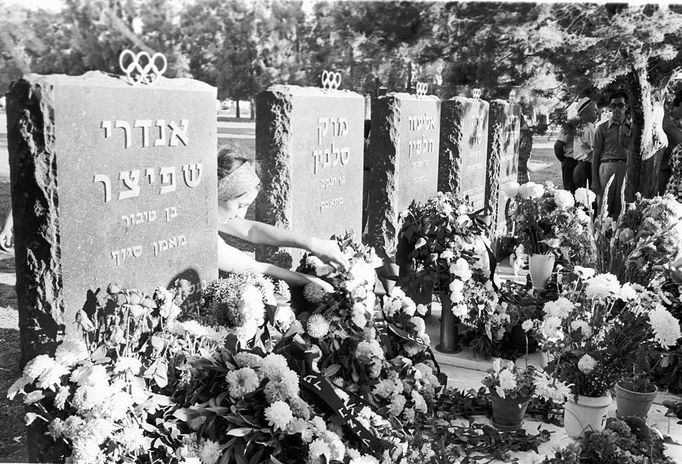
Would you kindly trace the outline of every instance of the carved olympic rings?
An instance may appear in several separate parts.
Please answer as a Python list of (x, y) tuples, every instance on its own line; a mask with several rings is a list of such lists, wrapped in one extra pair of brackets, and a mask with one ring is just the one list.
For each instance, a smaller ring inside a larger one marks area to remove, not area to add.
[(338, 72), (334, 72), (323, 70), (322, 72), (321, 79), (322, 87), (325, 89), (331, 89), (335, 90), (339, 88), (341, 83), (341, 74)]
[[(151, 55), (145, 51), (140, 52), (136, 54), (126, 48), (119, 57), (119, 66), (130, 84), (146, 84), (150, 85), (155, 83), (158, 79), (167, 69), (167, 61), (164, 55), (158, 52)], [(161, 70), (156, 64), (160, 58)], [(126, 65), (126, 58), (129, 58), (130, 62)]]
[(472, 97), (475, 99), (480, 99), (481, 95), (482, 92), (480, 88), (474, 88), (472, 91)]
[(428, 84), (423, 82), (418, 82), (415, 87), (416, 89), (416, 95), (420, 97), (426, 95), (426, 94), (428, 90)]

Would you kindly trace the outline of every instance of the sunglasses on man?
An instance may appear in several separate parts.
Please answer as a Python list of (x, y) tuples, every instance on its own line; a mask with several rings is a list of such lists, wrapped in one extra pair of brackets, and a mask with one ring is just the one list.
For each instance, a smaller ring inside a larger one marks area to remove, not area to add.
[(624, 103), (611, 103), (609, 106), (612, 108), (624, 108), (626, 104)]

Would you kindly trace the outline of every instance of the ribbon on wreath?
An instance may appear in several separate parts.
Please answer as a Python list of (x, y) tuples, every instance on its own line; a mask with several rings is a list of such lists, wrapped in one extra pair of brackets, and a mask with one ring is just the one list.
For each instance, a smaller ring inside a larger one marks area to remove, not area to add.
[(378, 438), (356, 419), (361, 409), (367, 406), (374, 410), (373, 406), (350, 392), (346, 392), (349, 396), (350, 400), (347, 404), (341, 399), (328, 379), (323, 375), (319, 373), (312, 373), (301, 378), (301, 384), (306, 388), (318, 396), (343, 422), (357, 437), (365, 447), (382, 451), (391, 447), (390, 443)]
[(468, 214), (469, 217), (472, 221), (478, 233), (483, 233), (488, 232), (490, 227), (492, 223), (492, 217), (487, 206), (478, 210)]

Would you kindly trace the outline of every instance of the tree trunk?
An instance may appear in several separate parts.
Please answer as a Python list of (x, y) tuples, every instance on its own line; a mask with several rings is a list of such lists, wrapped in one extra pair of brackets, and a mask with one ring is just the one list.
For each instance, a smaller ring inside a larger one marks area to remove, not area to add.
[(255, 98), (252, 97), (250, 100), (250, 120), (253, 121), (255, 120), (256, 109), (255, 102)]
[(633, 69), (629, 77), (631, 96), (632, 131), (630, 146), (630, 153), (627, 166), (627, 175), (625, 187), (625, 198), (628, 203), (634, 201), (635, 193), (641, 193), (645, 197), (652, 197), (657, 195), (659, 174), (662, 154), (665, 148), (667, 139), (662, 129), (663, 108), (662, 102), (654, 101), (646, 69), (641, 67)]
[(240, 102), (238, 98), (236, 101), (235, 99), (236, 109), (236, 118), (240, 118)]

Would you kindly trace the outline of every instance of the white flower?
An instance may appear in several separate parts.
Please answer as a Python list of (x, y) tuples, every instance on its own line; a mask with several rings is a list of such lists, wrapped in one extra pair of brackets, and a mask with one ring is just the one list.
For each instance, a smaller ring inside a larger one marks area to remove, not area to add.
[(380, 464), (378, 459), (370, 455), (362, 455), (362, 456), (352, 459), (349, 464)]
[(94, 365), (92, 366), (83, 366), (74, 370), (70, 378), (71, 382), (75, 382), (80, 386), (88, 386), (104, 388), (109, 385), (109, 378), (104, 365)]
[(281, 354), (269, 353), (263, 360), (259, 373), (260, 378), (281, 378), (284, 374), (290, 370), (286, 360)]
[(582, 224), (588, 224), (590, 220), (590, 218), (587, 213), (586, 213), (581, 209), (576, 209), (575, 212), (576, 219)]
[(534, 326), (534, 321), (529, 319), (527, 320), (525, 320), (522, 324), (522, 329), (526, 332), (531, 331)]
[(201, 445), (199, 451), (199, 456), (202, 464), (215, 464), (222, 455), (222, 448), (220, 444), (211, 440), (205, 440)]
[(254, 392), (259, 387), (260, 383), (258, 376), (253, 368), (245, 367), (241, 369), (230, 371), (225, 375), (228, 386), (228, 390), (231, 397), (236, 398), (242, 398), (247, 394)]
[(367, 341), (363, 340), (358, 343), (355, 353), (357, 357), (362, 357), (370, 359), (375, 357), (383, 360), (384, 356), (383, 350), (380, 345), (376, 339), (371, 339), (373, 340)]
[[(458, 304), (453, 306), (452, 307), (451, 309), (454, 316), (459, 318), (463, 321), (467, 319), (468, 317), (468, 309), (466, 305), (464, 304)], [(452, 300), (452, 296), (451, 294), (451, 298)]]
[(330, 325), (326, 318), (320, 314), (314, 314), (307, 320), (307, 332), (311, 337), (319, 339), (325, 337), (329, 333)]
[(448, 260), (452, 259), (454, 256), (454, 254), (452, 250), (451, 249), (447, 249), (442, 252), (441, 251), (440, 257), (441, 259)]
[(426, 330), (426, 327), (424, 319), (420, 317), (412, 317), (409, 322), (413, 324), (414, 325), (418, 335), (424, 334)]
[(123, 372), (127, 370), (134, 374), (138, 374), (142, 366), (141, 362), (138, 358), (127, 356), (129, 357), (119, 357), (116, 362), (114, 370), (116, 372)]
[(275, 323), (279, 325), (283, 331), (287, 332), (291, 325), (296, 318), (295, 314), (289, 305), (282, 306), (278, 306), (277, 311), (275, 317)]
[(649, 321), (654, 332), (654, 339), (664, 348), (668, 348), (675, 345), (681, 336), (679, 321), (661, 305), (657, 304), (655, 308), (649, 314)]
[(265, 409), (265, 417), (268, 423), (275, 431), (280, 430), (284, 431), (293, 418), (292, 412), (288, 404), (282, 401), (276, 401)]
[(258, 326), (262, 325), (264, 321), (264, 310), (263, 295), (259, 289), (253, 285), (248, 284), (243, 288), (238, 305), (241, 312), (245, 315), (247, 320), (253, 319), (257, 321)]
[(559, 297), (556, 301), (552, 301), (545, 303), (543, 309), (546, 315), (557, 317), (562, 320), (569, 316), (574, 307), (573, 303), (565, 297)]
[(67, 400), (70, 393), (70, 386), (61, 386), (55, 396), (54, 403), (55, 407), (60, 410), (63, 410), (66, 404), (66, 400)]
[(507, 183), (504, 187), (504, 192), (506, 197), (509, 198), (513, 198), (519, 193), (520, 187), (519, 183), (515, 181), (512, 181)]
[(358, 260), (352, 263), (349, 272), (349, 273), (355, 284), (351, 284), (351, 289), (357, 285), (373, 285), (376, 279), (376, 272), (374, 268), (369, 264), (364, 261)]
[(450, 283), (449, 288), (451, 292), (450, 296), (451, 302), (457, 304), (463, 302), (464, 298), (463, 290), (464, 288), (464, 282), (458, 279), (455, 279)]
[(563, 331), (561, 327), (561, 321), (558, 317), (552, 316), (548, 316), (544, 318), (542, 323), (540, 327), (540, 333), (547, 341), (551, 342), (555, 342), (563, 338)]
[(322, 462), (320, 458), (323, 456), (326, 458), (325, 462), (330, 462), (332, 452), (330, 447), (327, 442), (319, 438), (311, 443), (309, 447), (309, 457), (312, 462), (318, 463)]
[(241, 326), (230, 330), (230, 332), (235, 334), (240, 342), (245, 343), (253, 339), (257, 333), (259, 328), (259, 324), (256, 319), (250, 318)]
[(585, 291), (585, 295), (589, 298), (602, 298), (614, 296), (618, 294), (621, 287), (620, 284), (615, 275), (608, 273), (600, 274), (588, 280)]
[[(194, 320), (190, 320), (179, 323), (185, 332), (192, 336), (197, 337), (205, 337), (208, 333), (207, 329), (198, 322)], [(260, 300), (260, 293), (259, 298)]]
[(421, 237), (416, 241), (414, 246), (415, 250), (420, 248), (426, 245), (427, 242), (426, 242), (425, 238)]
[(462, 282), (466, 282), (471, 279), (472, 273), (469, 264), (465, 259), (460, 257), (455, 263), (451, 264), (449, 269), (452, 274), (458, 277)]
[(40, 390), (36, 390), (26, 394), (24, 398), (24, 403), (27, 404), (32, 404), (37, 402), (41, 400), (45, 397), (42, 391)]
[(536, 388), (535, 393), (538, 397), (544, 398), (548, 400), (552, 400), (556, 403), (564, 403), (571, 393), (570, 386), (556, 379), (552, 379), (545, 371), (540, 370), (536, 370), (535, 373), (534, 383)]
[(638, 298), (638, 292), (630, 283), (626, 283), (622, 285), (620, 295), (619, 293), (619, 298), (624, 301), (632, 301)]
[(518, 194), (524, 199), (534, 199), (539, 198), (543, 196), (545, 190), (543, 186), (532, 182), (528, 182), (520, 186)]
[(591, 336), (592, 332), (591, 328), (587, 322), (583, 320), (573, 320), (575, 321), (571, 321), (570, 326), (573, 331), (580, 330), (583, 335), (587, 337)]
[(327, 430), (321, 434), (321, 438), (329, 445), (331, 451), (331, 455), (330, 459), (333, 461), (342, 461), (346, 453), (346, 448), (339, 436), (335, 433), (330, 430)]
[(145, 443), (144, 430), (138, 426), (130, 426), (130, 425), (123, 428), (116, 434), (115, 438), (116, 442), (120, 443), (129, 453), (134, 453), (144, 447)]
[(407, 400), (403, 394), (397, 394), (391, 399), (391, 403), (389, 409), (391, 416), (399, 416), (402, 412), (405, 406)]
[(501, 359), (499, 358), (494, 358), (492, 362), (492, 365), (494, 373), (499, 373), (501, 369)]
[(412, 390), (411, 395), (411, 397), (414, 403), (414, 407), (415, 411), (425, 413), (427, 410), (427, 405), (423, 397), (420, 393), (415, 390)]
[(499, 379), (500, 387), (505, 390), (512, 390), (517, 387), (517, 383), (515, 375), (512, 371), (508, 369), (503, 369), (499, 374)]
[(585, 279), (590, 279), (595, 276), (596, 272), (594, 268), (588, 268), (575, 265), (574, 270), (578, 275), (580, 278)]
[(582, 187), (576, 190), (574, 195), (575, 197), (575, 201), (583, 205), (588, 206), (592, 204), (596, 198), (596, 194), (590, 190)]
[(49, 369), (54, 365), (56, 361), (49, 356), (44, 354), (36, 357), (29, 361), (24, 368), (23, 374), (31, 381), (35, 380), (37, 378), (44, 372)]
[(573, 195), (569, 191), (558, 189), (556, 189), (553, 196), (555, 202), (559, 208), (565, 209), (574, 206), (575, 202)]
[(593, 371), (597, 364), (596, 360), (588, 354), (584, 354), (580, 359), (578, 363), (578, 368), (582, 373), (588, 374)]
[[(423, 304), (418, 304), (416, 308), (416, 313), (421, 316), (425, 316), (427, 314), (428, 310), (427, 306)], [(432, 308), (434, 311), (438, 309), (439, 311), (440, 309), (441, 308), (437, 308), (432, 302)]]
[(55, 362), (38, 377), (36, 384), (37, 389), (55, 389), (52, 387), (59, 385), (61, 381), (61, 377), (69, 373), (68, 368), (59, 363)]
[(242, 367), (259, 368), (263, 365), (263, 358), (255, 354), (247, 352), (239, 352), (234, 355), (234, 359), (237, 364)]
[(303, 290), (303, 294), (305, 299), (311, 303), (316, 304), (320, 303), (323, 300), (326, 293), (323, 287), (315, 283), (311, 283), (306, 284)]
[(89, 355), (85, 343), (79, 339), (65, 339), (57, 348), (55, 354), (55, 358), (57, 362), (66, 366), (72, 366), (81, 361), (87, 359)]

